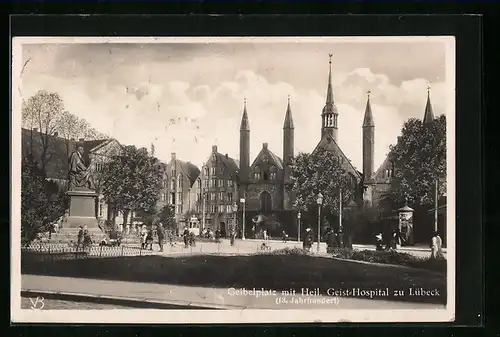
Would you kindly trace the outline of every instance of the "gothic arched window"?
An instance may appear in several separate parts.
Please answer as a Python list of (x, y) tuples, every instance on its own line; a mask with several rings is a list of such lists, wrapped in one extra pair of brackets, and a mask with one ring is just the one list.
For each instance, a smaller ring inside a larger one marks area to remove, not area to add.
[(254, 179), (256, 180), (260, 180), (261, 178), (261, 172), (259, 167), (257, 166), (254, 171)]

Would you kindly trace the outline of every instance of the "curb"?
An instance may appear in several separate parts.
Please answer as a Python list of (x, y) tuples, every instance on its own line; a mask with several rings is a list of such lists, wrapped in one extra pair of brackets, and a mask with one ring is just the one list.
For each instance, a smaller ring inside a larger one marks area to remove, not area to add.
[(63, 300), (79, 302), (87, 302), (105, 304), (113, 304), (117, 305), (130, 306), (132, 310), (136, 308), (147, 309), (180, 310), (178, 309), (204, 310), (244, 310), (248, 307), (233, 305), (225, 305), (201, 303), (181, 300), (154, 300), (146, 298), (117, 296), (102, 295), (83, 293), (79, 293), (56, 291), (29, 289), (21, 289), (21, 297), (35, 297), (40, 296), (46, 299)]

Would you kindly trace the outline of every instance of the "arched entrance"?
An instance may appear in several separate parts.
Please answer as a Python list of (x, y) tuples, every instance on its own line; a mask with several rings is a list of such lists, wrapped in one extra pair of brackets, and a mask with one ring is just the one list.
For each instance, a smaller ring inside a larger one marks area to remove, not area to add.
[(263, 191), (260, 195), (259, 200), (260, 198), (260, 211), (263, 213), (268, 213), (272, 212), (272, 198), (270, 193), (266, 191)]

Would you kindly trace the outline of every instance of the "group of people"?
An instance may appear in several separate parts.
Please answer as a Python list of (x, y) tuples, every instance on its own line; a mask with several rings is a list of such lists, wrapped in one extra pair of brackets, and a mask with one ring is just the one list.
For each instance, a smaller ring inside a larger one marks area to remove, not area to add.
[[(390, 250), (394, 250), (398, 249), (401, 245), (402, 241), (400, 239), (398, 230), (393, 230), (392, 234), (388, 242), (384, 242), (384, 237), (382, 233), (375, 234), (376, 244), (376, 251)], [(430, 247), (431, 249), (431, 258), (434, 259), (442, 258), (444, 256), (442, 248), (442, 240), (438, 232), (434, 231), (432, 235)]]
[(81, 248), (85, 250), (86, 248), (90, 246), (93, 242), (87, 226), (86, 225), (84, 226), (79, 226), (79, 231), (77, 237), (77, 244), (76, 249), (78, 250)]

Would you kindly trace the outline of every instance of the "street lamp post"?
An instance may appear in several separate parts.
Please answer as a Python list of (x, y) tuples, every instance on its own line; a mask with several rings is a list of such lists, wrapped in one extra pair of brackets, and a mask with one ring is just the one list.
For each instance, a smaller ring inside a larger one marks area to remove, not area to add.
[(298, 223), (298, 242), (300, 242), (301, 225), (300, 220), (301, 222), (301, 212), (299, 211), (297, 215)]
[(340, 248), (344, 248), (344, 237), (342, 219), (343, 214), (342, 205), (342, 190), (340, 187), (339, 192), (339, 244)]
[(317, 253), (319, 253), (320, 249), (321, 230), (321, 208), (323, 201), (323, 195), (320, 193), (319, 193), (317, 198), (318, 210), (318, 225), (317, 240), (318, 238), (317, 247)]
[(240, 201), (241, 202), (243, 206), (242, 213), (242, 240), (245, 240), (245, 207), (245, 202), (246, 202), (245, 198), (241, 198)]

